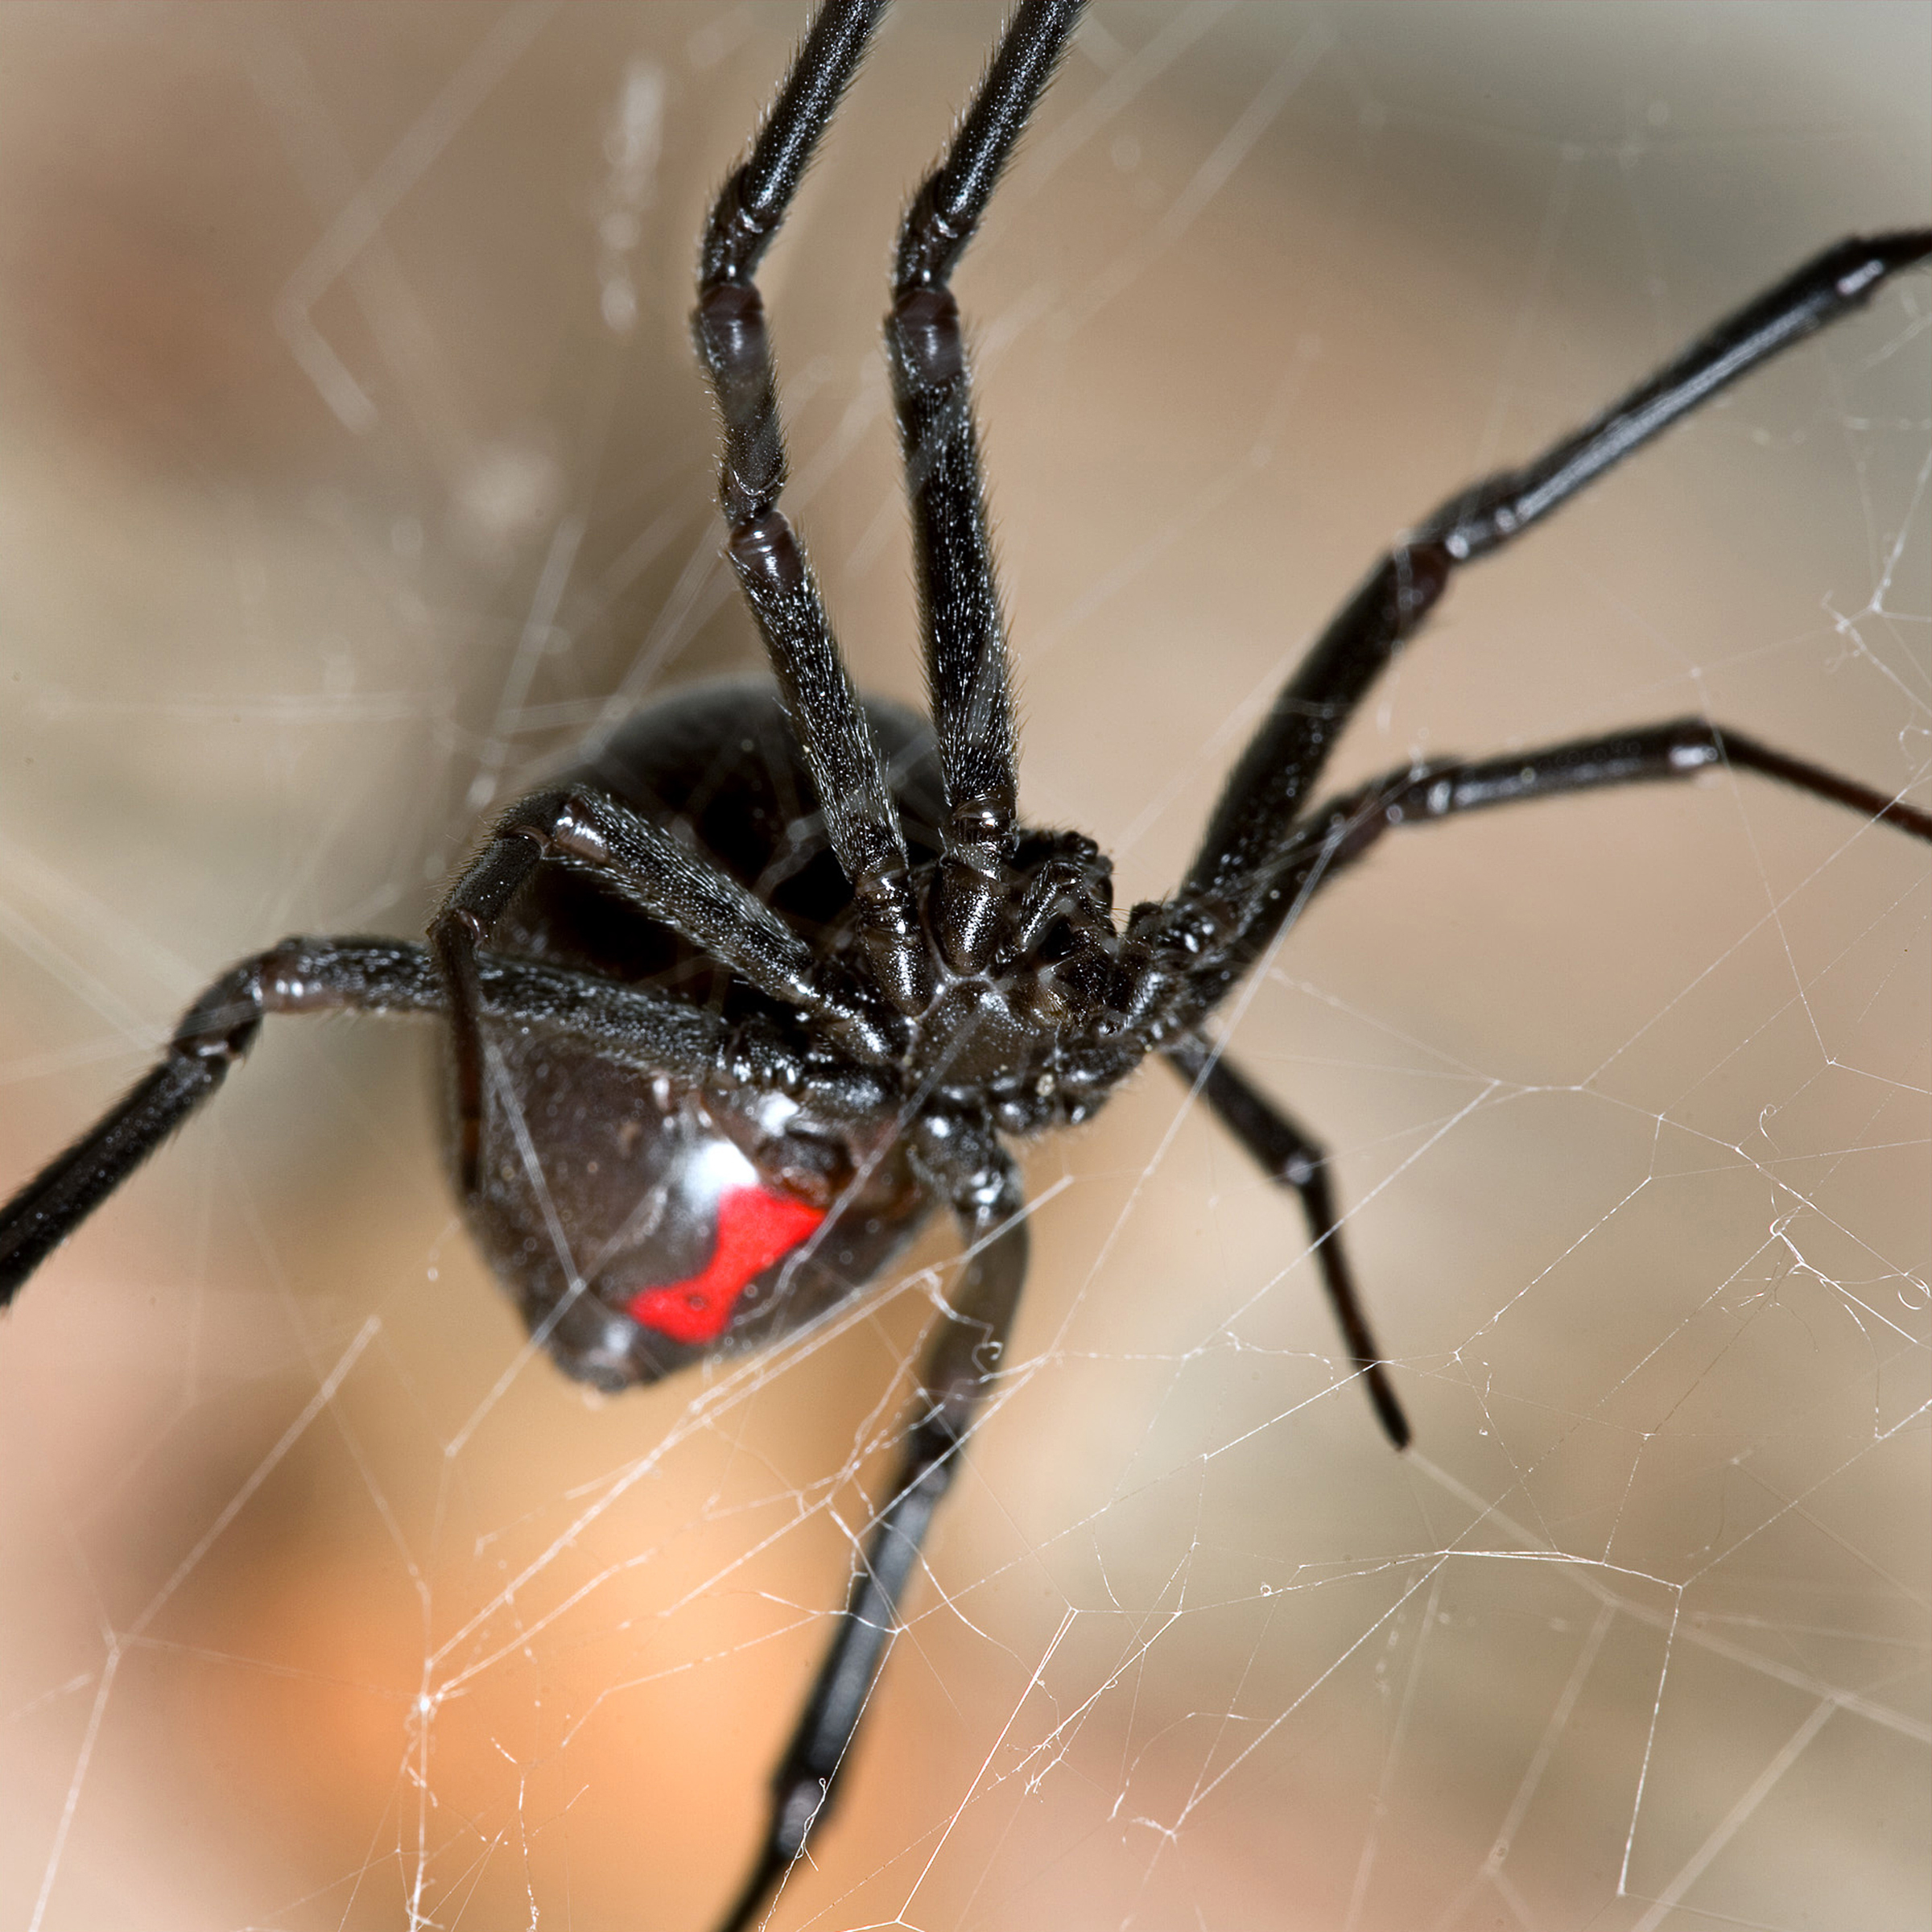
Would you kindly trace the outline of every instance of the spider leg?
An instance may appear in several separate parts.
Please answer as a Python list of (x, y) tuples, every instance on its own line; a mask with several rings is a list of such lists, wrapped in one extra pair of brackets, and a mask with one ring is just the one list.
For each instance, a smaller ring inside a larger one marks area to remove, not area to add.
[(214, 1091), (252, 1042), (263, 1016), (272, 1012), (342, 1009), (419, 1011), (433, 1009), (441, 1001), (420, 949), (375, 942), (291, 942), (239, 963), (204, 992), (180, 1020), (163, 1059), (80, 1139), (52, 1161), (0, 1211), (0, 1304), (6, 1303), (33, 1270)]
[(510, 809), (431, 924), (431, 948), (452, 992), (449, 1006), (459, 1134), (458, 1159), (464, 1187), (474, 1185), (482, 1119), (483, 1050), (478, 1015), (485, 1005), (477, 961), (500, 914), (538, 865), (549, 860), (592, 874), (605, 886), (698, 946), (777, 1002), (825, 1019), (847, 1044), (864, 1058), (881, 1059), (887, 1050), (871, 1016), (831, 988), (808, 947), (782, 919), (716, 864), (688, 850), (643, 816), (599, 792), (580, 787), (535, 795)]
[(1279, 854), (1336, 738), (1399, 646), (1418, 630), (1460, 565), (1501, 548), (1678, 419), (1765, 361), (1866, 302), (1889, 277), (1932, 258), (1932, 229), (1843, 241), (1719, 323), (1641, 385), (1528, 464), (1474, 483), (1442, 503), (1382, 559), (1317, 641), (1282, 691), (1232, 772), (1186, 880), (1164, 915), (1150, 927), (1226, 964), (1229, 985), (1269, 942), (1288, 907), (1277, 888)]
[(947, 1296), (948, 1311), (922, 1367), (915, 1418), (886, 1502), (877, 1514), (838, 1624), (794, 1735), (771, 1779), (772, 1808), (765, 1840), (747, 1882), (720, 1926), (719, 1932), (746, 1932), (830, 1809), (851, 1745), (894, 1633), (901, 1601), (935, 1510), (958, 1470), (964, 1439), (999, 1362), (1024, 1281), (1028, 1247), (1018, 1172), (989, 1130), (961, 1121), (920, 1123), (921, 1156), (952, 1200), (969, 1253), (960, 1282)]
[(1751, 771), (1932, 842), (1932, 815), (1703, 719), (1690, 717), (1481, 760), (1444, 762), (1393, 772), (1323, 804), (1305, 820), (1298, 843), (1298, 858), (1290, 864), (1290, 896), (1298, 906), (1393, 828), (1430, 823), (1471, 811), (1628, 784), (1687, 779), (1718, 766)]
[(789, 522), (776, 506), (787, 475), (774, 362), (755, 268), (788, 211), (795, 189), (883, 11), (883, 0), (828, 0), (813, 22), (782, 89), (755, 136), (749, 155), (720, 189), (700, 245), (698, 303), (691, 320), (696, 345), (717, 399), (725, 437), (719, 485), (730, 559), (758, 627), (825, 815), (828, 837), (856, 894), (860, 948), (879, 988), (902, 1013), (920, 1012), (932, 997), (930, 964), (920, 932), (903, 837), (881, 764), (840, 654), (813, 573)]
[(1166, 1050), (1165, 1056), (1180, 1077), (1190, 1084), (1270, 1179), (1294, 1191), (1300, 1199), (1332, 1310), (1384, 1431), (1399, 1450), (1411, 1441), (1411, 1429), (1391, 1386), (1385, 1358), (1368, 1326), (1346, 1254), (1325, 1170), (1327, 1153), (1315, 1140), (1228, 1063), (1216, 1043), (1192, 1035)]
[[(1932, 815), (1707, 720), (1694, 717), (1479, 761), (1453, 761), (1396, 770), (1323, 803), (1307, 816), (1279, 865), (1269, 891), (1286, 914), (1297, 914), (1315, 893), (1364, 855), (1386, 832), (1484, 808), (1626, 784), (1686, 779), (1717, 765), (1750, 770), (1932, 842)], [(1360, 1308), (1322, 1167), (1325, 1157), (1319, 1145), (1198, 1036), (1186, 1036), (1163, 1051), (1270, 1177), (1297, 1190), (1310, 1224), (1331, 1305), (1385, 1430), (1398, 1448), (1406, 1447), (1411, 1435)], [(1195, 1018), (1212, 1007), (1227, 984), (1225, 964), (1212, 961), (1202, 968)]]
[[(1450, 761), (1400, 769), (1323, 803), (1303, 818), (1262, 883), (1266, 935), (1298, 914), (1313, 894), (1361, 857), (1389, 829), (1435, 821), (1470, 811), (1627, 784), (1683, 780), (1719, 764), (1755, 773), (1932, 842), (1932, 815), (1890, 796), (1701, 718), (1690, 717), (1476, 761)], [(1193, 1024), (1213, 1007), (1233, 977), (1226, 960), (1208, 957), (1195, 968), (1179, 1011)]]
[(933, 902), (933, 922), (942, 953), (957, 972), (976, 972), (990, 957), (1017, 804), (1016, 751), (1007, 652), (971, 406), (970, 384), (959, 312), (949, 281), (1077, 19), (1079, 0), (1023, 0), (944, 159), (914, 196), (901, 226), (886, 335), (912, 514), (927, 667), (948, 811), (944, 853)]
[[(447, 996), (426, 948), (382, 939), (291, 939), (232, 968), (198, 997), (178, 1025), (164, 1058), (91, 1129), (0, 1208), (0, 1307), (5, 1307), (36, 1267), (221, 1085), (229, 1067), (246, 1054), (266, 1015), (349, 1011), (430, 1014), (444, 1010)], [(700, 1079), (716, 1067), (727, 1047), (723, 1025), (712, 1016), (638, 990), (606, 985), (586, 976), (486, 956), (479, 964), (479, 999), (493, 1014), (588, 1040), (603, 1051)]]

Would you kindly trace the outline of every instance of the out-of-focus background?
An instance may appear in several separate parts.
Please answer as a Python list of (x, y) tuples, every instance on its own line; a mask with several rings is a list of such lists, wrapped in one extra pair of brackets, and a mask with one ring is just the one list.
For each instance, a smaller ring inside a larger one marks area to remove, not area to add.
[[(1726, 779), (1480, 819), (1393, 840), (1323, 898), (1224, 1017), (1232, 1053), (1332, 1148), (1348, 1240), (1418, 1437), (1406, 1460), (1342, 1381), (1293, 1205), (1150, 1068), (1092, 1128), (1028, 1156), (1039, 1207), (1010, 1383), (974, 1443), (857, 1749), (840, 1813), (772, 1915), (773, 1927), (1870, 1927), (1923, 1923), (1927, 1894), (1927, 872), (1922, 848), (1808, 799)], [(0, 1167), (9, 1184), (78, 1129), (147, 1063), (193, 993), (229, 961), (289, 931), (420, 930), (478, 811), (540, 774), (603, 715), (699, 675), (757, 663), (716, 554), (708, 410), (688, 361), (691, 238), (803, 16), (791, 6), (10, 9), (0, 18)], [(45, 1928), (705, 1926), (736, 1886), (906, 1393), (939, 1231), (833, 1329), (768, 1358), (617, 1401), (588, 1398), (523, 1352), (448, 1203), (424, 1036), (376, 1022), (275, 1022), (245, 1071), (31, 1286), (0, 1330), (0, 1919)], [(1528, 453), (1728, 308), (1839, 233), (1926, 220), (1932, 16), (1922, 7), (1096, 7), (960, 280), (974, 333), (1036, 821), (1081, 827), (1117, 855), (1124, 899), (1176, 877), (1220, 774), (1324, 612), (1393, 530), (1468, 476)], [(1701, 711), (1923, 804), (1927, 756), (1928, 280), (1789, 357), (1511, 553), (1472, 572), (1344, 744), (1343, 781), (1425, 755), (1523, 745)], [(918, 694), (909, 576), (877, 342), (896, 209), (977, 72), (996, 15), (909, 5), (893, 19), (765, 274), (809, 543), (860, 682)]]

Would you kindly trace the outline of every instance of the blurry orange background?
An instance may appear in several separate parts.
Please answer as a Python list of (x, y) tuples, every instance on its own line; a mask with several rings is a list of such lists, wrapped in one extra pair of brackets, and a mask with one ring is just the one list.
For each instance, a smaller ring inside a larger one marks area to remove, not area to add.
[[(1224, 1018), (1241, 1061), (1327, 1139), (1349, 1243), (1419, 1436), (1406, 1461), (1338, 1364), (1294, 1208), (1150, 1069), (1091, 1128), (1029, 1157), (1034, 1278), (994, 1405), (910, 1604), (835, 1820), (773, 1926), (1688, 1927), (1922, 1923), (1930, 1886), (1926, 1400), (1927, 869), (1920, 849), (1814, 802), (1722, 781), (1497, 815), (1389, 842), (1291, 935)], [(758, 663), (716, 555), (708, 411), (683, 324), (707, 197), (775, 85), (803, 19), (789, 6), (11, 9), (0, 16), (0, 1174), (24, 1177), (146, 1064), (199, 987), (288, 931), (419, 932), (478, 811), (550, 766), (601, 712), (682, 680)], [(218, 1100), (45, 1269), (0, 1330), (0, 1920), (47, 1931), (246, 1926), (704, 1927), (736, 1888), (766, 1782), (844, 1590), (928, 1308), (937, 1232), (831, 1331), (708, 1379), (605, 1403), (524, 1354), (514, 1315), (468, 1246), (436, 1152), (427, 1041), (407, 1028), (277, 1023)], [(1115, 853), (1124, 903), (1174, 881), (1245, 729), (1377, 548), (1451, 487), (1516, 459), (1609, 397), (1695, 329), (1842, 232), (1925, 221), (1930, 15), (1922, 7), (1098, 7), (961, 276), (1025, 706), (1024, 805)], [(1904, 281), (1456, 588), (1350, 733), (1339, 782), (1413, 756), (1487, 750), (1700, 710), (1887, 789), (1926, 768), (1929, 282)], [(909, 5), (893, 18), (762, 285), (773, 316), (795, 457), (791, 500), (861, 683), (916, 700), (911, 592), (877, 327), (901, 197), (937, 149), (997, 17), (984, 7)]]

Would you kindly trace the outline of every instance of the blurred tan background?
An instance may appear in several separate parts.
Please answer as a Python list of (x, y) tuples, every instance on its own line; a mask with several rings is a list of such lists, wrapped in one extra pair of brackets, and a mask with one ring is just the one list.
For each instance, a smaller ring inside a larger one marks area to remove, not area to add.
[[(841, 1813), (770, 1922), (776, 1927), (1867, 1927), (1922, 1924), (1928, 1712), (1926, 869), (1921, 849), (1812, 802), (1719, 782), (1500, 815), (1394, 840), (1321, 902), (1226, 1018), (1233, 1051), (1327, 1138), (1356, 1265), (1419, 1434), (1397, 1458), (1340, 1372), (1295, 1215), (1157, 1067), (1089, 1130), (1038, 1149), (1034, 1273), (1011, 1387), (988, 1418), (863, 1735)], [(751, 666), (755, 646), (715, 559), (709, 412), (688, 363), (691, 238), (803, 16), (790, 7), (10, 9), (0, 17), (0, 1169), (23, 1176), (125, 1086), (222, 965), (290, 931), (419, 932), (478, 810), (568, 749), (613, 694)], [(377, 1023), (277, 1024), (224, 1095), (36, 1280), (0, 1331), (0, 1922), (47, 1931), (275, 1926), (706, 1926), (748, 1856), (770, 1765), (840, 1599), (944, 1232), (833, 1333), (621, 1402), (591, 1402), (522, 1345), (454, 1218), (436, 1151), (426, 1040)], [(1302, 643), (1393, 528), (1567, 426), (1721, 311), (1843, 231), (1926, 220), (1925, 7), (1099, 7), (962, 277), (1026, 704), (1025, 805), (1104, 841), (1138, 898), (1183, 865), (1224, 766)], [(1795, 355), (1458, 586), (1353, 731), (1336, 777), (1699, 710), (1926, 803), (1929, 282)], [(997, 19), (913, 4), (895, 16), (763, 286), (774, 316), (801, 523), (861, 683), (915, 697), (909, 581), (877, 343), (897, 206), (971, 85)]]

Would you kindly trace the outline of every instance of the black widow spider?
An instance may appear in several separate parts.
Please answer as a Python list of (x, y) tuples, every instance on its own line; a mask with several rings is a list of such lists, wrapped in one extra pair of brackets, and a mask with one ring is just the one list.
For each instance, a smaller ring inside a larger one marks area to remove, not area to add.
[(506, 814), (437, 916), (428, 949), (380, 939), (292, 939), (237, 966), (195, 1003), (162, 1065), (0, 1213), (0, 1290), (6, 1296), (217, 1084), (269, 1012), (358, 1010), (444, 1013), (452, 1026), (452, 1141), (460, 1191), (482, 1245), (564, 1368), (612, 1389), (788, 1332), (864, 1286), (938, 1203), (959, 1219), (969, 1257), (927, 1360), (905, 1454), (833, 1646), (776, 1778), (772, 1829), (728, 1927), (749, 1924), (828, 1804), (926, 1529), (989, 1382), (1022, 1282), (1026, 1238), (1009, 1137), (1084, 1119), (1150, 1051), (1163, 1055), (1307, 1211), (1336, 1313), (1385, 1431), (1401, 1446), (1408, 1429), (1355, 1299), (1315, 1143), (1222, 1061), (1202, 1026), (1307, 899), (1390, 828), (1501, 803), (1740, 766), (1932, 838), (1926, 815), (1700, 720), (1683, 720), (1492, 760), (1407, 768), (1311, 808), (1307, 799), (1347, 719), (1463, 564), (1498, 547), (1691, 407), (1932, 253), (1925, 230), (1840, 243), (1719, 326), (1629, 397), (1534, 463), (1459, 493), (1397, 543), (1319, 640), (1240, 760), (1181, 889), (1115, 920), (1106, 861), (1086, 839), (1019, 825), (1006, 658), (975, 452), (961, 332), (947, 281), (1075, 21), (1075, 5), (1022, 6), (944, 162), (914, 198), (898, 250), (888, 341), (914, 515), (936, 743), (907, 712), (852, 694), (808, 568), (778, 507), (785, 465), (755, 269), (883, 10), (847, 0), (822, 10), (747, 159), (721, 193), (703, 243), (696, 334), (725, 424), (722, 494), (732, 559), (770, 652), (779, 698), (715, 687), (651, 708), (581, 769)]

